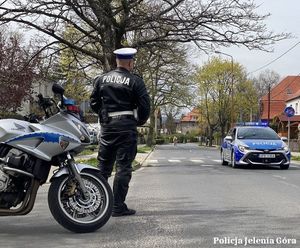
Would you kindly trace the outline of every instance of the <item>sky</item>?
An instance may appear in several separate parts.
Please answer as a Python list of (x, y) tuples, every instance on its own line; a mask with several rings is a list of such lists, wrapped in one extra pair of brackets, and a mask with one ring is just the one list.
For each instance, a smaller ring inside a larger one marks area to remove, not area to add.
[[(245, 48), (239, 48), (235, 47), (227, 48), (219, 48), (220, 51), (231, 55), (235, 61), (243, 65), (248, 73), (252, 72), (274, 60), (300, 41), (300, 0), (254, 0), (257, 5), (260, 5), (258, 9), (258, 13), (269, 13), (272, 15), (264, 21), (269, 30), (277, 33), (281, 33), (283, 32), (292, 34), (293, 38), (277, 42), (273, 46), (274, 52), (251, 51)], [(300, 43), (292, 50), (272, 64), (263, 69), (249, 75), (255, 76), (267, 69), (277, 72), (281, 78), (291, 75), (300, 75)], [(209, 56), (202, 54), (200, 64), (205, 62), (208, 60)], [(224, 56), (224, 59), (231, 59), (227, 56)]]

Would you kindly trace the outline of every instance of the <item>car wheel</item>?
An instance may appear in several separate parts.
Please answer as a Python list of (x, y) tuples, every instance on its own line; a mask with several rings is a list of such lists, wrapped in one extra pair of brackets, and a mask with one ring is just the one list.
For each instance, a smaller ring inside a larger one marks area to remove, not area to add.
[(238, 166), (236, 164), (234, 156), (234, 152), (232, 152), (231, 160), (231, 164), (232, 168), (237, 168)]
[(286, 170), (289, 169), (289, 164), (285, 165), (280, 165), (280, 169), (282, 170)]
[(229, 162), (225, 161), (224, 157), (224, 153), (222, 149), (221, 152), (221, 157), (222, 165), (224, 165), (224, 166), (229, 164), (227, 163)]

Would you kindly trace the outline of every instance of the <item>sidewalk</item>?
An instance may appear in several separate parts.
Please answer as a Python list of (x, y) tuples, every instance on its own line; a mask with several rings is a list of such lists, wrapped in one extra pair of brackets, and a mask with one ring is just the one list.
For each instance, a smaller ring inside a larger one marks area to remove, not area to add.
[[(141, 153), (137, 153), (135, 159), (135, 160), (137, 163), (136, 167), (135, 165), (136, 170), (140, 168), (143, 164), (144, 162), (152, 152), (153, 150), (149, 151), (151, 152)], [(82, 160), (87, 160), (93, 158), (97, 158), (98, 152), (95, 152), (95, 153), (88, 155), (77, 156), (75, 157), (75, 161)], [(48, 183), (53, 174), (53, 171), (57, 169), (57, 167), (52, 166), (50, 170), (49, 175), (47, 181)]]

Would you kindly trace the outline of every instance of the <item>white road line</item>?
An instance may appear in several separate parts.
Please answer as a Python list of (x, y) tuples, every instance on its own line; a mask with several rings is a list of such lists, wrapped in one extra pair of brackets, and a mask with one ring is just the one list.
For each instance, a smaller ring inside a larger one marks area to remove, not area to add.
[(278, 182), (286, 185), (290, 187), (291, 187), (295, 188), (299, 190), (300, 187), (297, 185), (292, 184), (285, 181), (279, 180)]
[(215, 165), (207, 165), (204, 164), (200, 166), (207, 167), (213, 167)]
[(147, 163), (158, 163), (158, 160), (147, 160)]
[(190, 161), (194, 163), (203, 163), (203, 160), (197, 159), (191, 159)]
[(221, 163), (221, 160), (213, 160), (214, 162)]
[(168, 161), (168, 162), (175, 163), (180, 163), (182, 161), (179, 160), (171, 159), (169, 160)]
[(273, 177), (279, 178), (285, 180), (286, 178), (287, 177), (277, 175), (273, 175)]

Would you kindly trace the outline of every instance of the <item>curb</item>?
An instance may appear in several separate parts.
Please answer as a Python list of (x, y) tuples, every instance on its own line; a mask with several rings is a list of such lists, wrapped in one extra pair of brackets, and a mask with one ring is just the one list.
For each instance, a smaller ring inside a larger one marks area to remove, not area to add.
[(300, 165), (300, 161), (296, 160), (291, 160), (291, 163), (298, 165)]
[(148, 156), (144, 156), (146, 157), (140, 162), (138, 162), (138, 164), (134, 167), (136, 168), (135, 171), (139, 170), (143, 165), (143, 164), (148, 158), (152, 153), (154, 151), (155, 147), (154, 145), (152, 149), (147, 155)]

